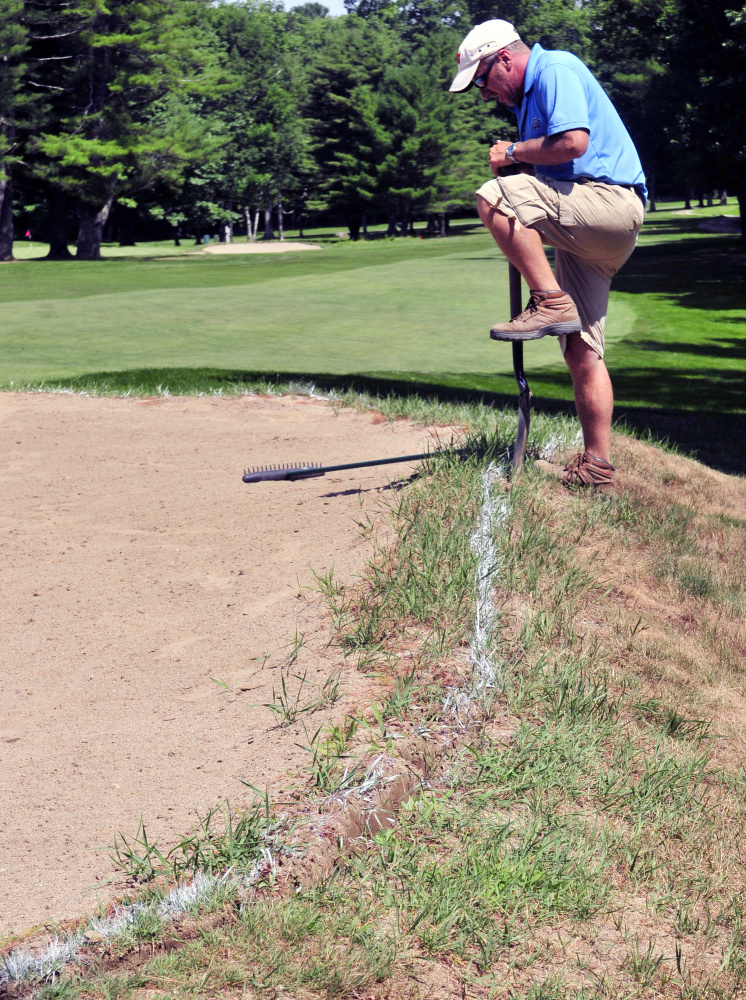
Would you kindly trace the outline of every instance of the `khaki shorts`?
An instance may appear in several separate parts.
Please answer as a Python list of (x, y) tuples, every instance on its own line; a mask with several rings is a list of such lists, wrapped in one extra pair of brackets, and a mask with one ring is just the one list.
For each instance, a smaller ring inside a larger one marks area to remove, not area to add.
[[(477, 191), (492, 208), (541, 234), (543, 242), (556, 248), (555, 267), (558, 283), (575, 301), (582, 324), (581, 336), (602, 358), (604, 353), (604, 331), (611, 279), (632, 254), (644, 216), (642, 200), (633, 189), (591, 180), (576, 182), (541, 179), (525, 173), (492, 179)], [(566, 349), (566, 337), (559, 338), (563, 355)]]

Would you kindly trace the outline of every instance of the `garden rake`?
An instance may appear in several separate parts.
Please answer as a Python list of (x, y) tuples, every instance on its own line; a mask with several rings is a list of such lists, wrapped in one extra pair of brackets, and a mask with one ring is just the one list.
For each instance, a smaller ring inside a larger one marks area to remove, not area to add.
[[(446, 454), (444, 450), (412, 455), (324, 466), (312, 463), (292, 465), (273, 465), (255, 468), (245, 471), (242, 478), (244, 483), (254, 483), (266, 481), (294, 481), (325, 476), (326, 473), (383, 465), (426, 460)], [(467, 449), (459, 449), (451, 452), (456, 455), (466, 454)]]

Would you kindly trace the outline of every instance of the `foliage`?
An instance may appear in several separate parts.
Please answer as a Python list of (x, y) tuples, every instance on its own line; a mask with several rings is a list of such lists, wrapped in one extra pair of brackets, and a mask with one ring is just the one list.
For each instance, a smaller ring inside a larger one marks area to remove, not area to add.
[(0, 261), (12, 259), (12, 171), (19, 158), (20, 150), (17, 141), (17, 120), (19, 115), (29, 111), (31, 102), (29, 95), (24, 93), (23, 81), (28, 33), (22, 19), (22, 0), (0, 0)]
[[(496, 14), (488, 0), (472, 0), (466, 9), (449, 0), (347, 0), (347, 16), (332, 19), (322, 4), (309, 2), (287, 12), (274, 0), (69, 0), (0, 0), (0, 185), (0, 256), (10, 256), (12, 180), (24, 206), (24, 222), (50, 235), (50, 256), (68, 256), (68, 219), (78, 226), (79, 257), (97, 257), (105, 224), (117, 228), (124, 244), (134, 222), (195, 237), (239, 224), (253, 240), (263, 211), (265, 239), (273, 236), (290, 213), (294, 222), (323, 212), (332, 224), (346, 223), (354, 240), (385, 215), (391, 234), (407, 234), (414, 218), (428, 218), (431, 230), (445, 236), (447, 215), (473, 205), (473, 192), (486, 175), (486, 148), (495, 137), (514, 135), (514, 124), (471, 92), (453, 95), (448, 90), (459, 40), (472, 24)], [(542, 0), (506, 0), (499, 12), (531, 43), (570, 50), (586, 60), (610, 93), (641, 152), (651, 188), (710, 191), (727, 187), (745, 198), (744, 165), (743, 51), (746, 14), (729, 0), (703, 6), (694, 0)]]

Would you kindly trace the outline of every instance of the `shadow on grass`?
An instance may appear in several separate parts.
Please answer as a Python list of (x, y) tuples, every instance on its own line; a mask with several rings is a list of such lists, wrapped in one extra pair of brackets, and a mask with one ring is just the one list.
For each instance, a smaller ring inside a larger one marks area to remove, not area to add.
[[(740, 359), (746, 359), (746, 337), (726, 337), (716, 340), (710, 336), (702, 343), (680, 342), (665, 342), (649, 340), (635, 340), (634, 345), (636, 350), (659, 352), (668, 352), (680, 354), (689, 354), (723, 360)], [(726, 317), (717, 317), (717, 322), (730, 323), (743, 326), (745, 321), (736, 318)], [(733, 376), (739, 373), (731, 372)]]
[(614, 291), (636, 294), (657, 294), (673, 300), (676, 304), (684, 307), (711, 311), (722, 309), (735, 310), (744, 308), (746, 243), (731, 236), (714, 236), (709, 238), (686, 236), (669, 242), (640, 245), (612, 283)]
[[(615, 411), (616, 423), (655, 441), (665, 442), (711, 467), (730, 474), (746, 475), (746, 450), (741, 445), (746, 436), (746, 412), (719, 412), (714, 407), (743, 406), (746, 376), (741, 373), (720, 373), (714, 381), (712, 371), (664, 373), (649, 368), (613, 373), (618, 398), (644, 398), (654, 400), (655, 407), (619, 404)], [(83, 392), (158, 394), (167, 390), (171, 395), (230, 392), (253, 386), (312, 385), (319, 392), (354, 392), (383, 397), (418, 398), (434, 402), (481, 403), (491, 407), (515, 409), (518, 390), (512, 378), (465, 375), (443, 375), (429, 382), (418, 376), (338, 375), (324, 373), (264, 372), (234, 370), (170, 368), (96, 373), (48, 384)], [(535, 412), (575, 414), (572, 400), (558, 395), (571, 392), (566, 377), (539, 372), (530, 377)], [(692, 410), (679, 406), (680, 399), (686, 399)]]

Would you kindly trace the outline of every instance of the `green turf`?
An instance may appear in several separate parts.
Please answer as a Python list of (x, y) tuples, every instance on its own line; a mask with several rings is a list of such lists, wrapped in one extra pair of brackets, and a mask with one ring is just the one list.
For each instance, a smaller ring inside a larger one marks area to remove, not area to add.
[[(308, 377), (320, 384), (338, 384), (353, 376), (368, 389), (426, 384), (435, 391), (497, 393), (508, 399), (515, 394), (510, 347), (489, 341), (489, 325), (508, 315), (506, 263), (476, 220), (461, 220), (450, 239), (376, 239), (354, 243), (336, 239), (332, 230), (307, 230), (303, 238), (320, 243), (321, 251), (218, 257), (195, 253), (193, 244), (176, 248), (166, 242), (132, 248), (105, 247), (102, 262), (23, 260), (0, 267), (0, 387), (58, 380), (91, 386), (101, 380), (111, 388), (166, 386), (172, 391), (209, 391), (258, 376)], [(724, 454), (732, 450), (729, 440), (746, 429), (746, 371), (743, 245), (734, 234), (709, 234), (699, 230), (702, 220), (736, 211), (718, 206), (682, 214), (680, 204), (648, 216), (637, 251), (614, 282), (607, 326), (607, 363), (614, 381), (618, 414), (631, 423), (673, 437), (701, 453), (710, 437)], [(537, 405), (564, 407), (572, 397), (571, 386), (554, 339), (526, 344), (524, 360)], [(724, 430), (715, 425), (722, 413), (733, 418)], [(19, 243), (18, 255), (43, 252)]]

